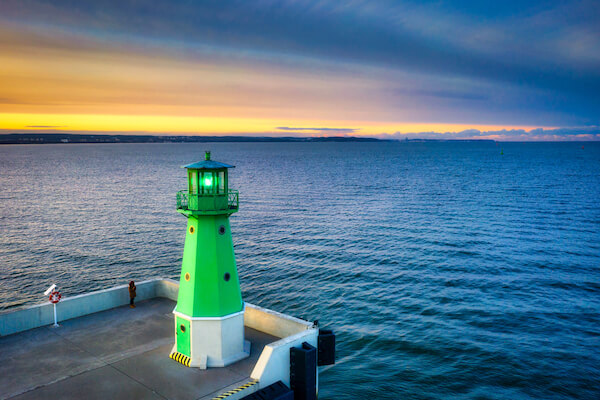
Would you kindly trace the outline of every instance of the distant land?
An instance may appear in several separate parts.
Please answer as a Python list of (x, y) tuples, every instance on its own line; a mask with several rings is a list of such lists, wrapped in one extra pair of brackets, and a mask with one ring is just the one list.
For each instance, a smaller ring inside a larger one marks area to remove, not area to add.
[(49, 144), (72, 143), (170, 143), (193, 142), (371, 142), (392, 141), (382, 139), (372, 138), (350, 137), (259, 137), (237, 136), (177, 136), (155, 135), (113, 135), (83, 134), (66, 134), (62, 133), (58, 134), (32, 133), (0, 134), (0, 144)]
[[(118, 135), (47, 133), (14, 133), (12, 134), (0, 134), (0, 144), (53, 144), (76, 143), (169, 143), (196, 142), (200, 143), (207, 142), (319, 142), (384, 142), (399, 141), (395, 139), (381, 139), (370, 137), (337, 136), (315, 137), (271, 137), (265, 136), (261, 137), (241, 136), (190, 136), (168, 135)], [(407, 138), (401, 141), (417, 142), (494, 142), (494, 140), (482, 139), (411, 139)]]

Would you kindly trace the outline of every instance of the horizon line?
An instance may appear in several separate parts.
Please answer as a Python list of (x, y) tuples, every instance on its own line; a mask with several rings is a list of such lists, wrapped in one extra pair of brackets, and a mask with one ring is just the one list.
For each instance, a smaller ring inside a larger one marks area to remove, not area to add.
[[(436, 141), (440, 142), (447, 141), (484, 141), (521, 143), (526, 142), (600, 142), (600, 133), (593, 133), (562, 135), (549, 135), (530, 137), (504, 137), (476, 136), (453, 137), (448, 133), (427, 132), (411, 133), (396, 135), (353, 135), (338, 134), (334, 135), (301, 135), (297, 136), (285, 135), (269, 135), (267, 131), (263, 134), (256, 133), (208, 134), (168, 133), (144, 132), (97, 132), (93, 131), (41, 132), (35, 130), (23, 132), (3, 132), (0, 128), (0, 136), (37, 137), (50, 136), (67, 138), (71, 136), (98, 136), (107, 138), (124, 137), (132, 139), (136, 137), (177, 138), (197, 139), (200, 143), (204, 137), (207, 141), (223, 139), (243, 139), (247, 141), (259, 141), (264, 138), (270, 141), (316, 141), (321, 140), (338, 141), (392, 141), (396, 142), (411, 141)], [(421, 137), (414, 135), (438, 134), (438, 137)], [(142, 140), (134, 143), (143, 143)], [(16, 144), (7, 142), (3, 144)], [(82, 142), (86, 144), (95, 142)]]

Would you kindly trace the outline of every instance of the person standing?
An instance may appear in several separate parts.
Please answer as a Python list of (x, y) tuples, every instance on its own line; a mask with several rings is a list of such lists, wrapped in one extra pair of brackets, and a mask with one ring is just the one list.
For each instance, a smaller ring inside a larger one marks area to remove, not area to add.
[(130, 304), (130, 308), (135, 308), (134, 299), (136, 296), (136, 287), (134, 281), (130, 281), (129, 284), (129, 288)]

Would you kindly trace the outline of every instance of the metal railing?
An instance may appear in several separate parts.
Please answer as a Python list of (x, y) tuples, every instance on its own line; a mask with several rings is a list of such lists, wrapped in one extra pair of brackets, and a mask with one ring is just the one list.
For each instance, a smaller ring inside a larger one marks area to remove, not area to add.
[(228, 208), (233, 209), (238, 209), (239, 207), (239, 192), (236, 190), (229, 190), (228, 193)]
[(176, 199), (177, 201), (177, 209), (195, 211), (208, 211), (233, 210), (237, 210), (239, 207), (239, 192), (236, 190), (229, 190), (227, 194), (189, 194), (188, 190), (177, 191)]

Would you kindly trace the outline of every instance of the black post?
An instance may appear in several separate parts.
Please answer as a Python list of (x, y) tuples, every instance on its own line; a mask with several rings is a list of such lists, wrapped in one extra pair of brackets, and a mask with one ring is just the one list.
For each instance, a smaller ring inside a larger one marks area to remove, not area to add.
[(317, 349), (305, 341), (300, 348), (290, 348), (290, 386), (294, 393), (294, 400), (316, 400)]

